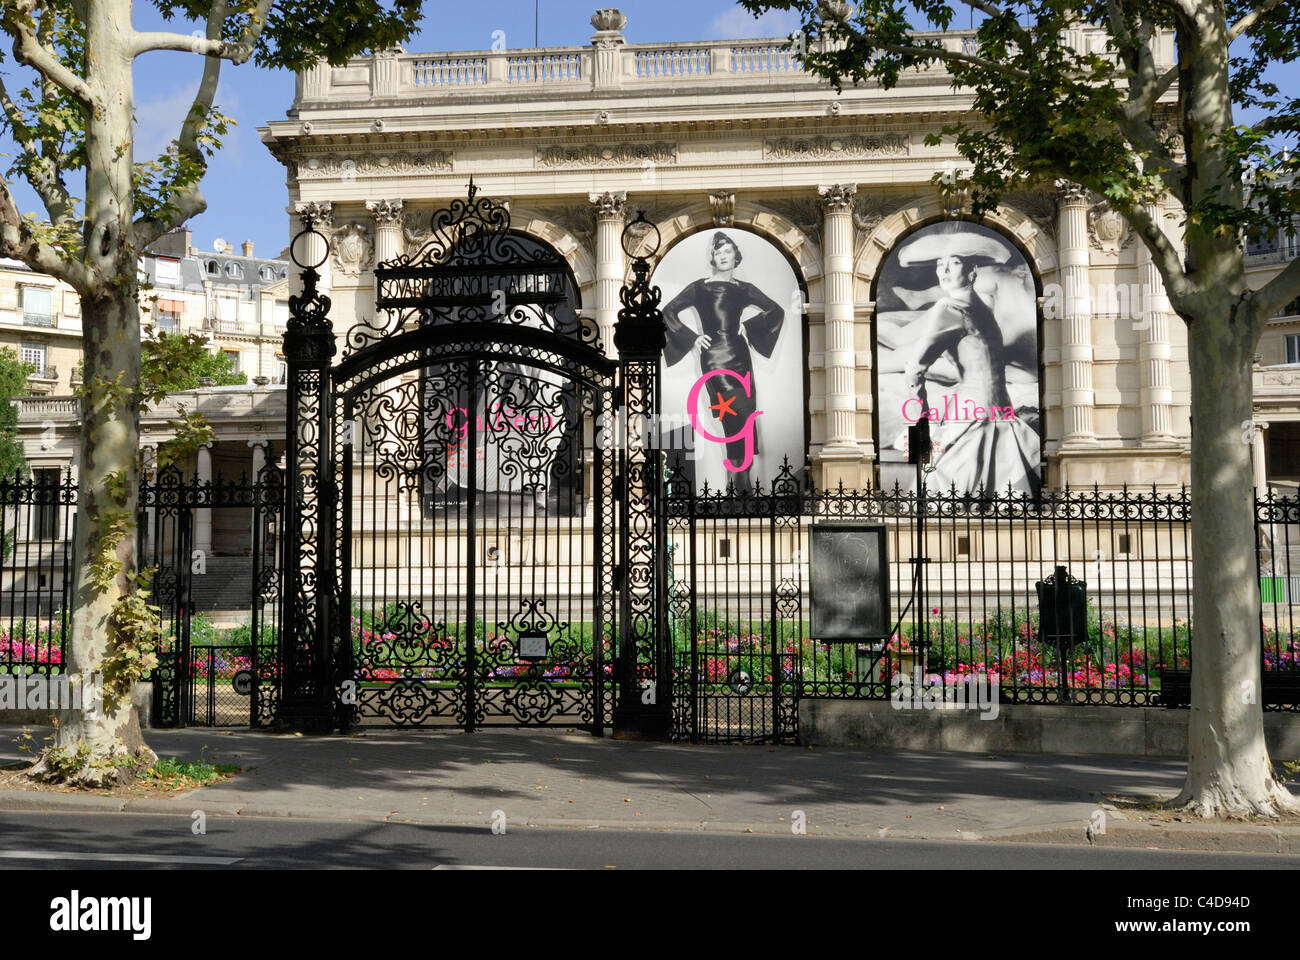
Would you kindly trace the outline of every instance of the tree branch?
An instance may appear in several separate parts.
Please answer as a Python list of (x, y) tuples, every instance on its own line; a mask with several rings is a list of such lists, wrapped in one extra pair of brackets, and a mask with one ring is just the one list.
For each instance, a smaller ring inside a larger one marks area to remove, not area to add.
[(31, 13), (37, 4), (37, 0), (19, 0), (19, 2), (8, 2), (4, 3), (3, 27), (14, 36), (13, 53), (17, 61), (35, 69), (46, 79), (56, 84), (88, 108), (93, 105), (93, 92), (89, 83), (74, 73), (61, 62), (56, 53), (43, 45), (36, 35)]
[[(201, 175), (206, 169), (206, 162), (198, 142), (200, 126), (210, 111), (216, 94), (223, 57), (214, 53), (206, 56), (199, 88), (177, 139), (179, 154), (199, 166), (200, 174), (194, 181), (172, 190), (168, 198), (168, 205), (175, 209), (172, 215), (161, 219), (142, 217), (134, 221), (133, 228), (138, 246), (143, 247), (173, 227), (177, 226), (206, 209), (206, 201), (200, 189)], [(258, 9), (245, 27), (241, 43), (247, 42), (250, 54), (266, 22), (266, 13), (273, 0), (259, 0)], [(221, 36), (229, 7), (228, 0), (214, 0), (207, 23), (208, 42)]]
[[(132, 59), (146, 52), (169, 50), (194, 53), (208, 57), (230, 60), (237, 65), (245, 63), (252, 55), (274, 0), (258, 0), (258, 4), (245, 25), (239, 40), (232, 42), (223, 40), (221, 31), (214, 34), (210, 28), (212, 18), (210, 10), (208, 35), (205, 39), (169, 32), (133, 32), (128, 47)], [(227, 15), (228, 3), (214, 4), (214, 12), (218, 5), (221, 9), (221, 22), (223, 26)]]
[(1177, 301), (1195, 294), (1193, 286), (1188, 280), (1181, 256), (1157, 219), (1151, 216), (1144, 206), (1136, 205), (1124, 211), (1124, 215), (1147, 243), (1154, 264), (1160, 273), (1170, 299), (1177, 307)]
[(1249, 30), (1262, 17), (1281, 4), (1284, 0), (1265, 0), (1261, 4), (1240, 19), (1229, 29), (1226, 42), (1230, 43)]
[(910, 56), (922, 59), (935, 59), (947, 62), (960, 62), (1022, 80), (1033, 79), (1028, 72), (976, 56), (964, 53), (942, 49), (893, 44), (868, 39), (864, 37), (864, 41), (867, 46), (902, 56)]
[(1253, 319), (1255, 323), (1257, 337), (1268, 320), (1287, 304), (1300, 297), (1300, 258), (1290, 262), (1285, 269), (1275, 276), (1259, 290), (1250, 292), (1246, 295), (1255, 311)]
[(89, 269), (79, 261), (66, 258), (53, 246), (38, 239), (19, 212), (7, 183), (0, 179), (0, 255), (21, 260), (37, 271), (53, 276), (71, 285), (83, 298), (91, 292), (92, 277)]
[(0, 77), (0, 103), (14, 137), (32, 163), (26, 178), (41, 200), (52, 223), (58, 226), (68, 226), (75, 221), (75, 209), (71, 197), (60, 179), (61, 169), (57, 161), (57, 150), (47, 147), (42, 153), (36, 149), (36, 134), (26, 123), (19, 108), (9, 95), (2, 77)]
[(1168, 190), (1176, 195), (1181, 195), (1187, 176), (1186, 165), (1176, 160), (1161, 141), (1149, 118), (1137, 102), (1119, 106), (1117, 113), (1117, 122), (1120, 129), (1132, 145), (1145, 151), (1161, 167), (1156, 172)]

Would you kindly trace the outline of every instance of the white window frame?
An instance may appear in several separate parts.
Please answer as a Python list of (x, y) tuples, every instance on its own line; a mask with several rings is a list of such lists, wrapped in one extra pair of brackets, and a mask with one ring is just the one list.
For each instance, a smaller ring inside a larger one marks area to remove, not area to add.
[(36, 368), (32, 375), (36, 377), (44, 377), (48, 366), (48, 346), (41, 344), (20, 344), (19, 358), (22, 363), (31, 363)]
[(180, 282), (180, 260), (171, 258), (160, 257), (155, 260), (155, 275), (158, 282), (176, 284)]
[(1287, 364), (1300, 364), (1300, 334), (1287, 334), (1284, 338), (1284, 344)]
[(34, 316), (49, 320), (49, 325), (53, 325), (55, 314), (54, 305), (53, 288), (35, 284), (21, 284), (20, 289), (20, 307), (25, 321), (29, 315), (28, 304), (28, 298), (32, 292), (38, 292), (48, 297), (48, 312), (35, 313)]

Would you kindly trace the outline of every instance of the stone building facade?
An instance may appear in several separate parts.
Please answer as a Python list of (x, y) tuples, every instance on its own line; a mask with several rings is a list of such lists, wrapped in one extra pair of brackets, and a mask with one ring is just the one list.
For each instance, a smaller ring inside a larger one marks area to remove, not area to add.
[[(691, 234), (723, 227), (756, 234), (784, 252), (805, 296), (807, 453), (816, 483), (860, 487), (879, 482), (880, 425), (876, 310), (882, 266), (918, 227), (969, 217), (963, 204), (940, 191), (935, 177), (962, 165), (950, 142), (930, 147), (924, 139), (955, 120), (970, 118), (971, 93), (954, 89), (942, 68), (912, 72), (892, 90), (847, 86), (841, 93), (799, 68), (783, 40), (650, 44), (631, 43), (618, 11), (599, 11), (589, 47), (422, 54), (392, 50), (336, 67), (323, 64), (301, 74), (289, 116), (261, 128), (262, 141), (289, 169), (291, 234), (308, 211), (330, 237), (332, 253), (324, 271), (337, 332), (374, 315), (374, 265), (422, 243), (433, 211), (464, 195), (467, 183), (509, 203), (513, 227), (553, 247), (568, 260), (581, 291), (581, 313), (600, 323), (608, 349), (628, 264), (618, 240), (627, 218), (643, 209), (662, 234), (661, 256)], [(1179, 485), (1188, 479), (1189, 387), (1184, 325), (1170, 312), (1157, 272), (1127, 223), (1099, 198), (1065, 183), (1008, 197), (981, 221), (1018, 249), (1032, 272), (1038, 310), (1041, 466), (1047, 486)], [(1281, 318), (1262, 344), (1266, 363), (1281, 361), (1283, 326)], [(1261, 284), (1287, 258), (1275, 251), (1251, 261)], [(1174, 233), (1179, 209), (1171, 198), (1160, 209)], [(956, 50), (973, 38), (960, 30), (942, 36)], [(1102, 36), (1081, 29), (1074, 42), (1095, 47)], [(1171, 35), (1158, 48), (1163, 63), (1173, 58)]]

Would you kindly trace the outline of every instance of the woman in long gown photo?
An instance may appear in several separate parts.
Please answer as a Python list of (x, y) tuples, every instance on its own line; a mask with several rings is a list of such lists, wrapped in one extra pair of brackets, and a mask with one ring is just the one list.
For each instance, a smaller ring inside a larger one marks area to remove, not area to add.
[[(926, 390), (932, 366), (945, 356), (957, 370), (956, 404), (936, 404), (944, 420), (934, 427), (932, 437), (940, 452), (933, 462), (929, 485), (938, 490), (1002, 492), (1008, 489), (1033, 495), (1039, 488), (1039, 437), (1035, 426), (1020, 417), (1004, 419), (990, 411), (1014, 408), (1008, 390), (1004, 337), (992, 306), (981, 296), (996, 297), (996, 284), (978, 284), (980, 265), (1005, 262), (1011, 254), (993, 239), (955, 225), (950, 231), (928, 233), (899, 250), (899, 263), (904, 266), (933, 261), (940, 296), (912, 326), (909, 346), (900, 352), (907, 393), (920, 399), (919, 407), (909, 419), (923, 417), (932, 406)], [(986, 416), (974, 419), (957, 419), (951, 415), (982, 407)]]
[[(698, 356), (700, 377), (714, 371), (730, 371), (729, 375), (712, 376), (704, 385), (715, 426), (708, 431), (715, 436), (732, 438), (725, 443), (728, 476), (735, 490), (742, 493), (754, 489), (750, 475), (754, 455), (758, 453), (756, 414), (761, 412), (758, 386), (754, 381), (751, 348), (771, 359), (785, 318), (785, 309), (751, 283), (734, 278), (734, 272), (743, 259), (738, 246), (728, 235), (718, 230), (712, 238), (709, 254), (710, 276), (690, 283), (662, 309), (666, 331), (664, 363), (672, 367), (693, 353)], [(700, 330), (691, 329), (680, 315), (692, 307), (699, 318)], [(759, 311), (743, 321), (740, 317), (751, 307)], [(751, 443), (747, 443), (744, 433), (747, 426), (753, 431)], [(700, 443), (710, 443), (704, 437), (695, 437), (697, 456)], [(740, 379), (749, 375), (749, 393)]]

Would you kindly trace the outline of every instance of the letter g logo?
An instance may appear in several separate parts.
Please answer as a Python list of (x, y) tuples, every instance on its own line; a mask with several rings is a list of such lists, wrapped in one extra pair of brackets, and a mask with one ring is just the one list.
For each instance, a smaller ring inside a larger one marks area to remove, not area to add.
[(687, 404), (692, 426), (697, 434), (714, 443), (726, 444), (743, 438), (745, 445), (745, 453), (741, 464), (737, 466), (728, 458), (724, 458), (723, 465), (731, 472), (739, 473), (748, 469), (753, 461), (755, 443), (754, 434), (754, 419), (764, 412), (760, 410), (752, 413), (738, 432), (732, 436), (718, 437), (710, 433), (700, 425), (698, 414), (698, 405), (699, 395), (707, 381), (718, 376), (729, 376), (739, 381), (743, 386), (746, 397), (752, 397), (751, 374), (740, 375), (729, 369), (721, 369), (707, 372), (696, 381), (688, 395)]

